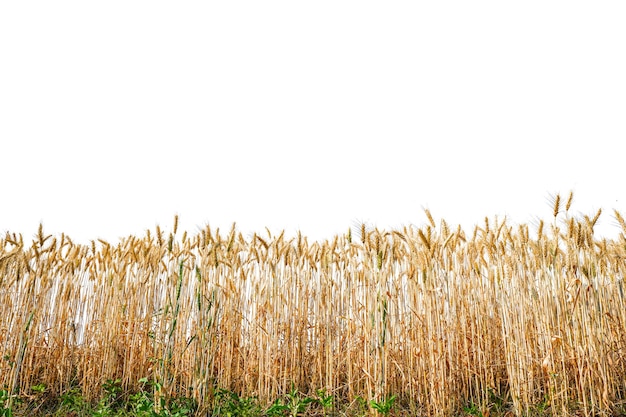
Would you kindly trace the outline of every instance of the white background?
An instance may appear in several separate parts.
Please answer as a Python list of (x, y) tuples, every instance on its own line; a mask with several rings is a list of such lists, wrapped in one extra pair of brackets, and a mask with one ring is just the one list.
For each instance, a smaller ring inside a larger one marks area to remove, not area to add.
[(180, 228), (193, 233), (206, 224), (227, 230), (234, 220), (243, 233), (286, 230), (291, 236), (300, 230), (311, 239), (329, 238), (362, 221), (383, 229), (426, 222), (422, 207), (428, 207), (436, 218), (469, 229), (486, 216), (507, 216), (512, 225), (551, 217), (550, 194), (575, 192), (573, 214), (592, 214), (604, 208), (598, 231), (609, 237), (618, 235), (611, 209), (624, 210), (626, 198), (623, 145), (626, 135), (626, 8), (624, 1), (325, 1), (56, 1), (2, 1), (0, 14), (0, 232), (20, 232), (30, 239), (41, 221), (47, 233), (67, 233), (77, 241), (141, 234), (158, 224), (169, 231), (175, 213), (181, 216)]

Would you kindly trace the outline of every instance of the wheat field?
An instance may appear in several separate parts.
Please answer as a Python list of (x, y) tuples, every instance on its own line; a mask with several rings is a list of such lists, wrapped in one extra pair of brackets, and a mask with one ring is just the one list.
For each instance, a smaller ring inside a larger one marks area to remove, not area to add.
[(295, 386), (305, 394), (324, 387), (339, 403), (397, 395), (398, 408), (414, 415), (457, 416), (468, 403), (487, 409), (493, 398), (504, 398), (509, 415), (612, 415), (623, 411), (626, 398), (626, 313), (623, 283), (626, 265), (626, 223), (619, 212), (612, 213), (623, 234), (612, 240), (594, 238), (594, 227), (602, 212), (578, 217), (571, 215), (572, 194), (566, 199), (554, 196), (553, 216), (530, 227), (487, 218), (470, 233), (435, 219), (427, 209), (425, 225), (385, 231), (363, 225), (326, 241), (309, 242), (305, 236), (273, 235), (268, 231), (244, 237), (234, 226), (228, 231), (213, 230), (208, 226), (194, 235), (178, 232), (177, 217), (170, 232), (159, 229), (113, 243), (96, 240), (89, 245), (74, 244), (68, 235), (47, 236), (41, 227), (31, 243), (16, 233), (7, 233), (0, 241), (0, 386), (18, 394), (41, 382), (58, 395), (77, 385), (95, 396), (106, 379), (119, 378), (124, 388), (132, 391), (142, 377), (160, 381), (158, 396), (189, 394), (207, 409), (218, 387), (270, 401)]

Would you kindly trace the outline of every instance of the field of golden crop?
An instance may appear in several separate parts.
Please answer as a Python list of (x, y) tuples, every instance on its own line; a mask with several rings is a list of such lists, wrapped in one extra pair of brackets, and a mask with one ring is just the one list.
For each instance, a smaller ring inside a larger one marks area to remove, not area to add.
[(599, 215), (576, 217), (569, 215), (571, 201), (555, 197), (553, 217), (532, 227), (487, 220), (470, 233), (434, 220), (427, 210), (425, 226), (383, 231), (366, 227), (322, 242), (308, 242), (305, 236), (272, 236), (269, 232), (243, 237), (234, 227), (227, 232), (206, 228), (193, 236), (177, 231), (176, 218), (170, 233), (157, 228), (141, 237), (131, 236), (115, 244), (96, 240), (90, 245), (77, 245), (67, 236), (46, 236), (42, 229), (30, 244), (19, 234), (7, 233), (0, 241), (0, 386), (14, 393), (27, 393), (32, 386), (43, 383), (56, 396), (78, 385), (86, 394), (99, 392), (104, 380), (119, 378), (124, 389), (133, 389), (143, 377), (159, 382), (159, 396), (187, 393), (206, 406), (218, 387), (269, 401), (295, 387), (307, 394), (324, 387), (338, 402), (349, 403), (357, 398), (379, 399), (396, 394), (398, 409), (419, 415), (456, 415), (470, 403), (487, 412), (496, 398), (512, 414), (589, 415), (621, 412), (626, 400), (626, 309), (623, 284), (626, 265), (626, 224), (618, 211), (613, 214), (623, 233), (617, 240), (599, 240), (592, 234)]

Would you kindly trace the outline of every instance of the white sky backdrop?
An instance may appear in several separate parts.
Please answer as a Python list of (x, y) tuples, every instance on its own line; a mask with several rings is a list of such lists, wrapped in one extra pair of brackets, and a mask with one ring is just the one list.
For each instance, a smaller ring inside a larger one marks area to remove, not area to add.
[(67, 233), (77, 241), (141, 234), (158, 224), (170, 231), (175, 212), (181, 216), (180, 228), (193, 233), (206, 224), (227, 229), (236, 220), (240, 231), (301, 231), (312, 239), (330, 238), (361, 221), (383, 228), (425, 224), (424, 206), (437, 218), (469, 229), (486, 216), (507, 216), (513, 224), (551, 217), (548, 194), (575, 192), (574, 213), (591, 214), (603, 207), (599, 230), (611, 237), (619, 233), (611, 209), (626, 210), (625, 166), (626, 112), (626, 7), (625, 1), (324, 1), (65, 1), (53, 1), (7, 1), (0, 3), (0, 231), (21, 232), (29, 240), (41, 221), (49, 234)]

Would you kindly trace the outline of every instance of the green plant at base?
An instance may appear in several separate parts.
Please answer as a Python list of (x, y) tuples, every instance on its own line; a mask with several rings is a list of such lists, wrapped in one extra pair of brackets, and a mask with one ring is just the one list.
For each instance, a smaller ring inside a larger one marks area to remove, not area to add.
[(393, 408), (396, 396), (394, 395), (386, 399), (380, 401), (370, 400), (370, 407), (376, 411), (382, 414), (387, 415), (390, 413)]
[(235, 417), (241, 416), (242, 417), (260, 415), (261, 409), (257, 401), (256, 397), (241, 398), (237, 393), (223, 389), (218, 389), (215, 395), (216, 404), (212, 415), (216, 416)]
[(158, 399), (158, 407), (155, 406), (154, 390), (159, 390), (161, 386), (158, 382), (150, 381), (144, 377), (139, 380), (141, 387), (138, 393), (130, 395), (129, 399), (130, 407), (134, 416), (141, 417), (184, 417), (193, 415), (197, 408), (197, 404), (192, 398), (184, 397), (177, 397), (171, 398), (168, 402), (162, 395)]
[(103, 389), (105, 396), (99, 401), (95, 411), (93, 413), (93, 417), (104, 417), (109, 415), (120, 408), (120, 395), (122, 390), (120, 378), (115, 380), (107, 379), (103, 385)]
[(488, 390), (490, 398), (490, 409), (498, 413), (503, 413), (506, 408), (506, 403), (504, 398), (503, 398), (495, 392), (493, 388), (488, 388)]
[(485, 404), (478, 404), (471, 402), (466, 406), (463, 407), (463, 412), (467, 415), (478, 417), (483, 417), (489, 415), (501, 415), (505, 414), (506, 410), (506, 405), (505, 400), (496, 393), (493, 388), (488, 388), (489, 397), (489, 401)]
[(471, 403), (470, 405), (463, 407), (463, 412), (467, 415), (477, 417), (484, 417), (484, 415), (477, 404)]
[(172, 417), (180, 417), (193, 416), (197, 409), (197, 404), (195, 400), (189, 397), (179, 396), (181, 397), (176, 397), (171, 400), (168, 405), (165, 416)]
[(293, 387), (287, 395), (285, 399), (276, 399), (269, 408), (265, 411), (264, 416), (274, 417), (283, 416), (287, 413), (291, 417), (295, 417), (306, 411), (306, 410), (311, 403), (315, 401), (313, 398), (306, 397), (302, 397), (298, 390)]
[(332, 394), (327, 394), (325, 389), (324, 389), (317, 390), (317, 397), (314, 401), (321, 405), (324, 411), (324, 415), (328, 415), (328, 413), (332, 410), (333, 406), (333, 398)]
[(83, 397), (80, 388), (74, 387), (64, 393), (60, 395), (61, 401), (61, 410), (68, 412), (72, 412), (80, 414), (88, 410), (89, 406)]
[(313, 400), (312, 398), (306, 397), (303, 398), (298, 390), (292, 384), (292, 388), (287, 395), (288, 402), (284, 405), (286, 405), (291, 417), (295, 417), (299, 414), (304, 412), (308, 407)]
[(284, 416), (285, 412), (289, 411), (289, 409), (287, 405), (283, 404), (284, 403), (280, 399), (276, 399), (269, 407), (269, 408), (265, 410), (264, 415), (264, 416), (271, 417), (277, 417)]
[(45, 383), (40, 383), (35, 385), (31, 386), (31, 394), (26, 402), (28, 403), (29, 414), (34, 414), (46, 403), (48, 395), (47, 387)]
[(11, 402), (11, 396), (8, 390), (4, 389), (0, 391), (0, 417), (12, 417), (13, 415), (12, 409), (13, 409)]
[(367, 413), (369, 408), (367, 400), (360, 396), (355, 397), (355, 401), (358, 405), (358, 409), (361, 415), (362, 414), (363, 415)]
[(129, 400), (131, 406), (132, 412), (139, 416), (144, 416), (148, 417), (153, 415), (153, 407), (154, 409), (153, 401), (150, 396), (143, 390), (135, 394), (130, 395)]
[(45, 384), (41, 383), (39, 384), (37, 384), (31, 387), (31, 390), (36, 394), (40, 395), (44, 393), (46, 393), (45, 392), (47, 388)]

